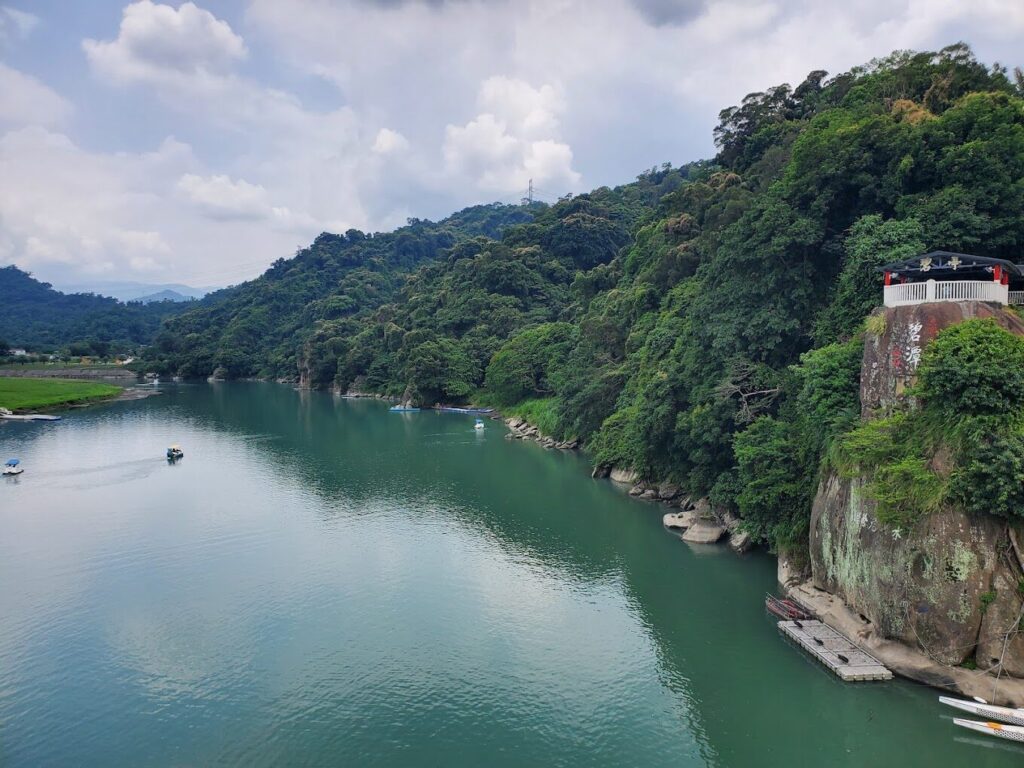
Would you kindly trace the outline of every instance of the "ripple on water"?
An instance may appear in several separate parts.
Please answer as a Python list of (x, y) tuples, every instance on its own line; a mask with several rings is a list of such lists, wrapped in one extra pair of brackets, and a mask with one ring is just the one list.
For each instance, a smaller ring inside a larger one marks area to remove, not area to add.
[[(585, 475), (581, 459), (499, 439), (501, 425), (489, 425), (487, 437), (471, 434), (471, 418), (394, 418), (378, 403), (352, 403), (278, 386), (168, 387), (162, 397), (76, 414), (57, 427), (0, 430), (0, 453), (18, 453), (31, 468), (22, 483), (0, 489), (0, 762), (12, 765), (481, 765), (869, 765), (1018, 764), (1020, 750), (984, 749), (941, 723), (932, 695), (909, 686), (842, 688), (784, 644), (762, 614), (763, 592), (775, 585), (768, 560), (693, 553), (661, 530), (657, 508), (636, 502)], [(160, 457), (171, 441), (186, 446), (185, 460), (171, 467)]]

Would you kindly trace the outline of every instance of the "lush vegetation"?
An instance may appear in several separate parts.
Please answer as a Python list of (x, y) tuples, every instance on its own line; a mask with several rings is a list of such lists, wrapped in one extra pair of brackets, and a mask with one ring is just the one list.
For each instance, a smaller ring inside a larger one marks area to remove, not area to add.
[(75, 404), (115, 396), (121, 392), (121, 387), (95, 382), (57, 379), (0, 377), (0, 407), (13, 411), (28, 410), (50, 406)]
[[(381, 322), (395, 305), (396, 298), (422, 264), (437, 262), (459, 247), (462, 255), (484, 248), (480, 244), (498, 245), (494, 239), (510, 225), (530, 221), (534, 208), (496, 204), (466, 209), (438, 223), (416, 219), (394, 232), (369, 235), (353, 229), (342, 235), (324, 233), (290, 260), (280, 259), (259, 279), (209, 295), (192, 311), (168, 321), (149, 355), (150, 366), (161, 372), (174, 372), (187, 377), (218, 375), (225, 378), (260, 377), (294, 379), (301, 371), (314, 386), (332, 383), (341, 358), (351, 357), (351, 366), (363, 370), (374, 350), (361, 351), (370, 323)], [(450, 379), (453, 388), (460, 389), (458, 376), (476, 373), (459, 369), (465, 362), (446, 356), (453, 350), (442, 342), (438, 347), (421, 350), (420, 369), (444, 362), (446, 370), (431, 375)], [(475, 321), (474, 306), (466, 305), (467, 323)]]
[[(310, 385), (382, 392), (424, 403), (482, 397), (515, 412), (533, 414), (554, 437), (579, 437), (597, 462), (631, 467), (650, 480), (669, 479), (736, 511), (760, 540), (783, 548), (806, 540), (807, 512), (822, 462), (860, 442), (901, 444), (925, 439), (905, 416), (871, 425), (838, 443), (855, 425), (862, 328), (880, 293), (875, 266), (933, 247), (1011, 258), (1024, 244), (1024, 109), (1022, 79), (978, 62), (966, 46), (955, 45), (936, 53), (901, 52), (835, 77), (813, 71), (799, 86), (779, 85), (722, 112), (715, 136), (719, 152), (715, 159), (678, 168), (656, 167), (629, 184), (564, 199), (552, 206), (486, 208), (490, 226), (477, 226), (478, 208), (437, 224), (418, 222), (388, 235), (323, 235), (293, 259), (279, 261), (261, 278), (208, 300), (165, 326), (150, 356), (150, 365), (185, 375), (302, 377)], [(878, 460), (875, 492), (894, 520), (933, 505), (943, 496), (931, 480), (923, 453), (914, 449)], [(1019, 474), (1020, 441), (1008, 434), (986, 446)], [(981, 454), (961, 462), (963, 484), (989, 464)], [(912, 501), (896, 497), (914, 487)]]
[(70, 348), (70, 354), (104, 357), (112, 353), (132, 350), (151, 341), (164, 318), (183, 312), (189, 307), (188, 303), (166, 301), (145, 303), (141, 302), (122, 303), (115, 299), (91, 294), (63, 294), (12, 265), (0, 269), (0, 323), (3, 339), (0, 343), (0, 355), (11, 347), (26, 348), (33, 351), (51, 351)]

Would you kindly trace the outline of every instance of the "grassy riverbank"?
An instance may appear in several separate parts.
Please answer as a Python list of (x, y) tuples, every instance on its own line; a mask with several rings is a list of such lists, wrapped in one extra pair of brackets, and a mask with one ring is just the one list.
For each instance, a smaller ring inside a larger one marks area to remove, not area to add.
[(0, 406), (16, 412), (38, 408), (76, 404), (113, 397), (121, 392), (122, 388), (108, 384), (85, 381), (78, 381), (58, 379), (24, 378), (0, 377)]

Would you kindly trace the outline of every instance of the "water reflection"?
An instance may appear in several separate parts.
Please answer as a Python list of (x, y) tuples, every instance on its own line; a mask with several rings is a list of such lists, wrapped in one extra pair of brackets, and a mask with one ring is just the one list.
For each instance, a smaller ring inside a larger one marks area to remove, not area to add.
[[(582, 458), (504, 439), (497, 423), (476, 434), (470, 417), (436, 413), (389, 414), (380, 402), (349, 401), (274, 385), (222, 384), (170, 387), (161, 398), (85, 411), (59, 425), (27, 425), (20, 432), (0, 431), (0, 453), (14, 449), (31, 462), (33, 480), (0, 497), (0, 583), (17, 585), (0, 596), (6, 626), (0, 640), (0, 739), (14, 763), (66, 762), (71, 750), (86, 749), (93, 764), (319, 761), (342, 756), (359, 763), (724, 765), (947, 763), (979, 754), (969, 741), (954, 739), (930, 693), (909, 685), (844, 686), (781, 641), (762, 610), (763, 592), (774, 585), (773, 561), (763, 555), (739, 559), (718, 549), (696, 554), (660, 528), (661, 507), (629, 499), (603, 482), (590, 481)], [(183, 444), (187, 458), (172, 468), (157, 459), (172, 441)], [(980, 765), (1009, 764), (1021, 754), (987, 749)]]

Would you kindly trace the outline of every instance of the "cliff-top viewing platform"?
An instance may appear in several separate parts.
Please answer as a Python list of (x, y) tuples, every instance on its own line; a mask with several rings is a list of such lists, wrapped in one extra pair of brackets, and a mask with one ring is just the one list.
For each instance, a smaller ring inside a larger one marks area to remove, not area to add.
[(1024, 266), (1005, 260), (944, 251), (934, 251), (915, 258), (885, 265), (879, 268), (884, 274), (884, 306), (889, 307), (903, 306), (924, 303), (978, 301), (1000, 304), (1024, 304)]

